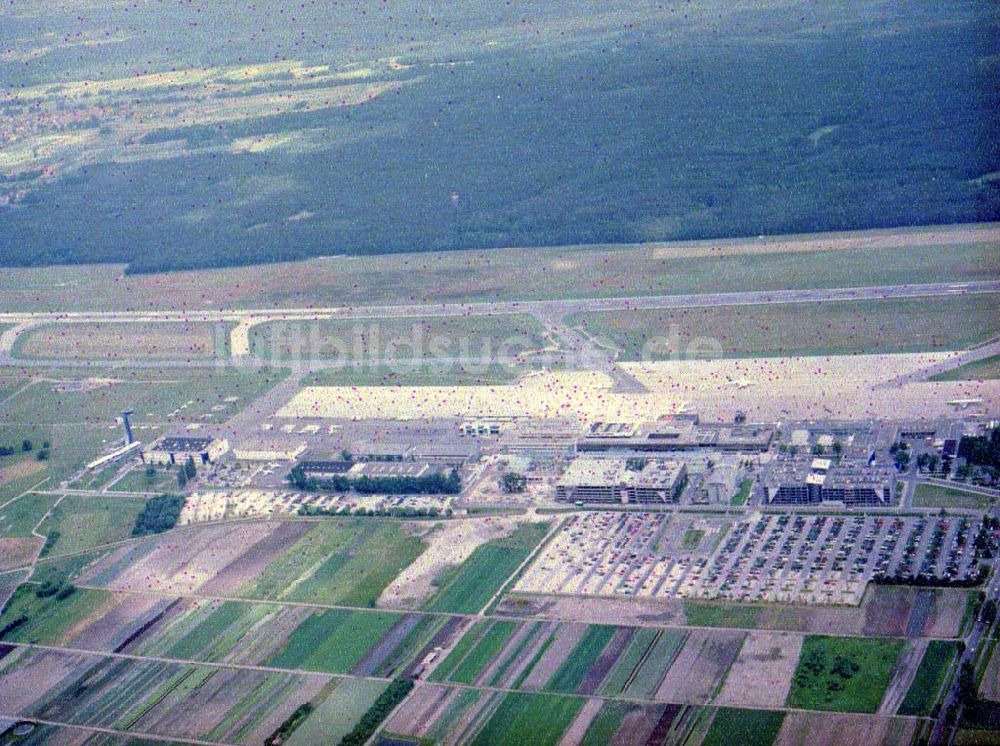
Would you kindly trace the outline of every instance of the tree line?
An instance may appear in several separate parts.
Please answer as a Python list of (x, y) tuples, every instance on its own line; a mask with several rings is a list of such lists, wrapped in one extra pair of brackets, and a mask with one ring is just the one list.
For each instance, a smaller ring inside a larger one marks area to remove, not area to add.
[(164, 494), (149, 499), (137, 517), (132, 532), (132, 536), (142, 536), (164, 532), (174, 527), (185, 504), (185, 498), (180, 495)]

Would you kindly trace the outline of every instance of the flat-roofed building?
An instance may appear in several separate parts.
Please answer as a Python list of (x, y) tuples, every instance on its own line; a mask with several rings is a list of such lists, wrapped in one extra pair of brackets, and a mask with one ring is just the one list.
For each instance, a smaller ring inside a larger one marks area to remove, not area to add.
[(396, 441), (379, 440), (375, 441), (362, 441), (354, 444), (354, 454), (359, 460), (368, 461), (383, 461), (387, 462), (398, 461), (404, 461), (412, 459), (413, 446), (409, 443)]
[(849, 462), (834, 464), (826, 459), (789, 459), (769, 467), (764, 478), (765, 492), (768, 504), (817, 504), (825, 502), (840, 502), (847, 506), (887, 506), (894, 503), (896, 475), (895, 469), (883, 465)]
[(707, 450), (727, 452), (762, 453), (770, 448), (774, 435), (774, 428), (770, 426), (747, 424), (742, 425), (700, 424), (685, 420), (673, 419), (665, 422), (661, 421), (635, 427), (631, 432), (626, 429), (604, 425), (597, 429), (593, 427), (577, 441), (576, 450), (580, 453), (626, 453), (641, 454)]
[(740, 473), (740, 469), (734, 464), (721, 464), (715, 466), (703, 482), (709, 501), (719, 503), (728, 503), (736, 491)]
[(457, 466), (479, 458), (480, 450), (478, 442), (466, 440), (454, 442), (436, 442), (418, 443), (413, 446), (410, 452), (410, 456), (413, 460), (452, 466)]
[(362, 477), (375, 478), (408, 477), (417, 478), (426, 476), (432, 472), (432, 466), (425, 462), (408, 461), (402, 462), (387, 462), (370, 461), (355, 463), (345, 474), (353, 479)]
[(686, 482), (686, 465), (673, 461), (651, 459), (640, 469), (630, 469), (627, 461), (620, 459), (606, 459), (582, 457), (573, 460), (556, 485), (556, 497), (557, 501), (612, 504), (645, 503), (672, 503), (678, 500)]
[(309, 478), (320, 479), (326, 479), (331, 477), (345, 474), (352, 469), (355, 465), (354, 461), (336, 460), (303, 460), (298, 464), (305, 476)]
[(141, 452), (142, 461), (149, 464), (162, 465), (183, 464), (190, 458), (197, 464), (203, 464), (215, 462), (229, 451), (229, 444), (228, 440), (207, 436), (164, 436), (156, 441), (148, 448)]
[(580, 426), (576, 421), (559, 419), (514, 421), (503, 429), (496, 447), (499, 452), (526, 455), (539, 458), (561, 458), (572, 454), (580, 432)]

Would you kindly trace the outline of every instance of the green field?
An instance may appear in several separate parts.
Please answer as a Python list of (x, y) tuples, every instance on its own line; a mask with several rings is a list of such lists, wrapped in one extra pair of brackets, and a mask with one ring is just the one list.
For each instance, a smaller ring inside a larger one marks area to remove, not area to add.
[[(40, 488), (66, 475), (69, 469), (66, 460), (74, 449), (65, 449), (63, 439), (58, 437), (53, 428), (32, 423), (27, 424), (8, 420), (4, 414), (4, 407), (0, 404), (0, 446), (15, 449), (13, 454), (0, 457), (0, 505), (36, 487)], [(45, 442), (50, 443), (48, 460), (39, 461), (37, 456)], [(31, 441), (32, 449), (28, 452), (23, 450), (23, 440)]]
[[(507, 641), (517, 628), (517, 623), (509, 621), (495, 621), (480, 637), (477, 633), (478, 640), (468, 653), (455, 668), (449, 679), (458, 683), (471, 684), (494, 658), (498, 655)], [(470, 636), (475, 631), (470, 631)]]
[(580, 698), (548, 694), (508, 693), (474, 740), (475, 746), (521, 746), (528, 743), (534, 746), (554, 746), (578, 712), (584, 701)]
[(32, 535), (32, 530), (57, 500), (58, 496), (29, 493), (22, 496), (0, 509), (0, 537), (28, 537)]
[(153, 647), (144, 647), (145, 654), (185, 660), (216, 660), (230, 651), (236, 640), (230, 638), (243, 634), (250, 625), (248, 618), (254, 615), (255, 609), (249, 605), (237, 602), (223, 602), (216, 607), (208, 606), (197, 610), (190, 616), (196, 623), (188, 629), (186, 624), (183, 634), (179, 636), (169, 635), (165, 641), (165, 645)]
[(456, 365), (444, 366), (401, 363), (394, 365), (374, 365), (346, 366), (329, 368), (310, 374), (302, 379), (302, 384), (308, 386), (450, 386), (503, 385), (512, 383), (531, 368), (526, 366), (497, 364), (486, 366), (470, 366)]
[(560, 667), (546, 684), (545, 689), (549, 691), (571, 693), (575, 692), (583, 680), (587, 672), (600, 655), (616, 631), (616, 627), (604, 625), (592, 625), (587, 630), (583, 637)]
[(989, 496), (981, 494), (934, 484), (918, 483), (915, 487), (913, 502), (914, 507), (929, 508), (939, 507), (946, 508), (961, 508), (984, 509), (990, 506), (993, 501)]
[(429, 603), (427, 608), (434, 611), (457, 613), (475, 613), (481, 610), (506, 582), (542, 539), (548, 528), (547, 524), (520, 525), (510, 537), (491, 541), (477, 548), (461, 566), (451, 579)]
[(326, 746), (339, 743), (340, 739), (347, 735), (387, 686), (385, 682), (361, 679), (344, 679), (337, 682), (332, 691), (316, 708), (296, 731), (288, 741), (289, 746)]
[(938, 374), (930, 378), (931, 381), (991, 380), (1000, 379), (1000, 354), (968, 363), (943, 373)]
[[(102, 426), (101, 436), (109, 438), (108, 430), (123, 409), (135, 409), (133, 421), (136, 425), (163, 424), (177, 426), (194, 421), (205, 423), (225, 421), (285, 377), (288, 372), (282, 369), (222, 368), (164, 368), (61, 368), (54, 371), (28, 370), (21, 375), (26, 381), (30, 376), (35, 381), (30, 388), (0, 407), (0, 421), (17, 423), (58, 424), (97, 424)], [(137, 436), (144, 439), (149, 437), (138, 430)], [(237, 397), (235, 401), (227, 402), (228, 397)], [(121, 437), (117, 430), (111, 437)]]
[(1000, 334), (1000, 293), (976, 295), (884, 300), (711, 307), (667, 310), (645, 310), (579, 315), (569, 321), (621, 349), (622, 360), (666, 360), (680, 352), (693, 352), (697, 340), (711, 340), (719, 346), (714, 352), (707, 346), (702, 354), (718, 357), (861, 354), (963, 349)]
[(519, 353), (543, 349), (549, 345), (546, 331), (534, 317), (523, 315), (498, 315), (494, 316), (454, 316), (342, 320), (338, 319), (303, 322), (270, 322), (253, 327), (250, 333), (251, 352), (258, 358), (277, 361), (299, 358), (369, 361), (373, 366), (394, 359), (411, 359), (442, 358), (471, 358), (470, 362), (492, 361), (502, 349), (508, 359)]
[(0, 629), (23, 615), (27, 620), (3, 637), (3, 639), (22, 643), (29, 642), (52, 645), (61, 643), (68, 630), (100, 608), (112, 596), (111, 592), (100, 590), (78, 589), (67, 598), (61, 600), (53, 596), (37, 598), (34, 585), (20, 585), (0, 616)]
[(223, 322), (216, 324), (204, 322), (168, 322), (146, 323), (110, 322), (45, 324), (33, 328), (18, 336), (11, 352), (13, 357), (28, 362), (39, 360), (126, 362), (135, 360), (156, 362), (222, 359), (228, 357), (228, 333), (230, 326)]
[(807, 636), (805, 640), (786, 704), (790, 707), (819, 710), (874, 713), (878, 709), (888, 685), (892, 668), (904, 645), (903, 641), (874, 638)]
[(156, 470), (152, 477), (146, 476), (145, 466), (137, 466), (128, 472), (111, 486), (111, 491), (124, 492), (168, 492), (177, 488), (177, 472), (173, 470), (160, 468)]
[(623, 702), (605, 701), (597, 715), (588, 727), (580, 746), (604, 746), (612, 742), (613, 737), (619, 728), (625, 716), (635, 706)]
[[(421, 255), (422, 272), (412, 272), (411, 255), (349, 256), (256, 267), (254, 283), (247, 283), (245, 269), (225, 268), (186, 273), (183, 282), (173, 282), (174, 274), (122, 276), (123, 264), (107, 264), (8, 269), (0, 278), (0, 309), (12, 311), (124, 310), (134, 308), (176, 309), (202, 302), (205, 296), (225, 298), (230, 305), (243, 308), (327, 306), (332, 298), (343, 304), (482, 301), (487, 287), (491, 298), (502, 300), (727, 292), (736, 287), (751, 291), (783, 288), (836, 287), (871, 285), (995, 279), (999, 270), (994, 241), (904, 246), (909, 235), (919, 235), (925, 228), (891, 231), (899, 236), (898, 245), (872, 249), (862, 245), (848, 250), (787, 251), (773, 238), (767, 245), (752, 239), (727, 239), (663, 246), (661, 251), (625, 244), (500, 249), (489, 252), (429, 252)], [(841, 236), (816, 234), (796, 237), (819, 242)], [(32, 289), (45, 283), (45, 294)], [(289, 273), (296, 279), (290, 288)]]
[(947, 679), (950, 668), (958, 652), (958, 642), (931, 640), (908, 691), (898, 710), (898, 715), (929, 716)]
[(729, 746), (736, 743), (742, 746), (769, 746), (775, 741), (784, 719), (784, 712), (730, 708), (719, 708), (703, 741), (701, 746)]
[(296, 628), (290, 636), (282, 650), (269, 660), (268, 665), (280, 668), (300, 669), (332, 673), (348, 673), (379, 640), (401, 619), (402, 615), (383, 612), (350, 611), (335, 609), (316, 613)]
[(471, 627), (456, 644), (449, 653), (434, 669), (428, 678), (432, 681), (436, 682), (445, 681), (458, 666), (473, 647), (482, 637), (489, 628), (491, 623), (487, 621), (480, 621)]
[[(110, 420), (99, 424), (71, 421), (55, 424), (26, 425), (7, 417), (7, 408), (0, 405), (0, 444), (10, 445), (15, 442), (20, 445), (22, 438), (30, 438), (34, 446), (33, 452), (0, 459), (0, 469), (22, 460), (20, 468), (31, 467), (31, 473), (8, 480), (0, 477), (0, 504), (31, 489), (51, 489), (78, 472), (104, 448), (110, 447), (116, 438), (120, 437), (120, 431), (109, 432), (108, 426), (113, 424), (114, 414), (109, 415)], [(46, 441), (49, 442), (49, 458), (41, 462), (37, 461), (38, 450)], [(37, 392), (38, 384), (34, 384), (30, 390)], [(7, 478), (16, 475), (8, 473)], [(30, 418), (30, 410), (26, 416)]]
[(95, 490), (100, 489), (114, 477), (122, 466), (119, 462), (94, 471), (88, 470), (82, 473), (66, 486), (75, 489), (86, 489)]
[(687, 623), (692, 626), (715, 627), (728, 627), (753, 629), (758, 626), (761, 613), (761, 607), (746, 605), (730, 605), (693, 602), (684, 602), (684, 611)]
[(242, 588), (240, 594), (244, 598), (276, 599), (357, 606), (374, 606), (385, 587), (423, 551), (425, 545), (419, 538), (409, 535), (399, 522), (362, 518), (358, 519), (330, 519), (319, 524), (268, 565), (260, 575)]
[(58, 531), (58, 539), (50, 541), (45, 554), (66, 554), (129, 538), (137, 517), (145, 505), (145, 500), (138, 498), (114, 497), (85, 497), (70, 495), (64, 497), (39, 528), (40, 533), (47, 536), (53, 531)]

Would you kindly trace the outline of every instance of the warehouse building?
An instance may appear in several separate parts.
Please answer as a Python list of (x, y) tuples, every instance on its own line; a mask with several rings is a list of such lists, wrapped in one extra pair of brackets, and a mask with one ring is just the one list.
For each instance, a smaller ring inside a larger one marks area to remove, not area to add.
[(639, 469), (631, 468), (626, 460), (589, 458), (576, 458), (556, 484), (556, 501), (613, 504), (644, 503), (677, 503), (686, 483), (687, 473), (685, 465), (674, 461), (650, 460)]
[(228, 440), (211, 437), (166, 436), (157, 440), (148, 448), (140, 452), (143, 463), (157, 465), (185, 464), (189, 457), (197, 464), (213, 463), (230, 451)]

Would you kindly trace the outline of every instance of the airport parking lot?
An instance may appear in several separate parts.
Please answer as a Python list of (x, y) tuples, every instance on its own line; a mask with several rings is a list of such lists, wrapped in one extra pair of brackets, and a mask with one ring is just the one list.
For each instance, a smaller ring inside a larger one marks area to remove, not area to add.
[(335, 494), (313, 494), (294, 491), (276, 491), (252, 489), (234, 489), (230, 490), (207, 490), (194, 492), (188, 496), (179, 520), (180, 525), (229, 519), (295, 515), (303, 513), (303, 508), (330, 514), (347, 514), (361, 511), (389, 511), (395, 509), (405, 509), (420, 511), (436, 510), (443, 514), (451, 505), (452, 498), (448, 496), (424, 495), (390, 496), (383, 495)]
[(975, 574), (978, 568), (973, 546), (979, 523), (969, 518), (770, 514), (756, 514), (732, 524), (720, 516), (688, 516), (681, 514), (596, 512), (573, 514), (516, 585), (517, 592), (660, 598), (714, 599), (825, 604), (858, 604), (871, 578), (919, 575), (949, 581), (964, 580)]

